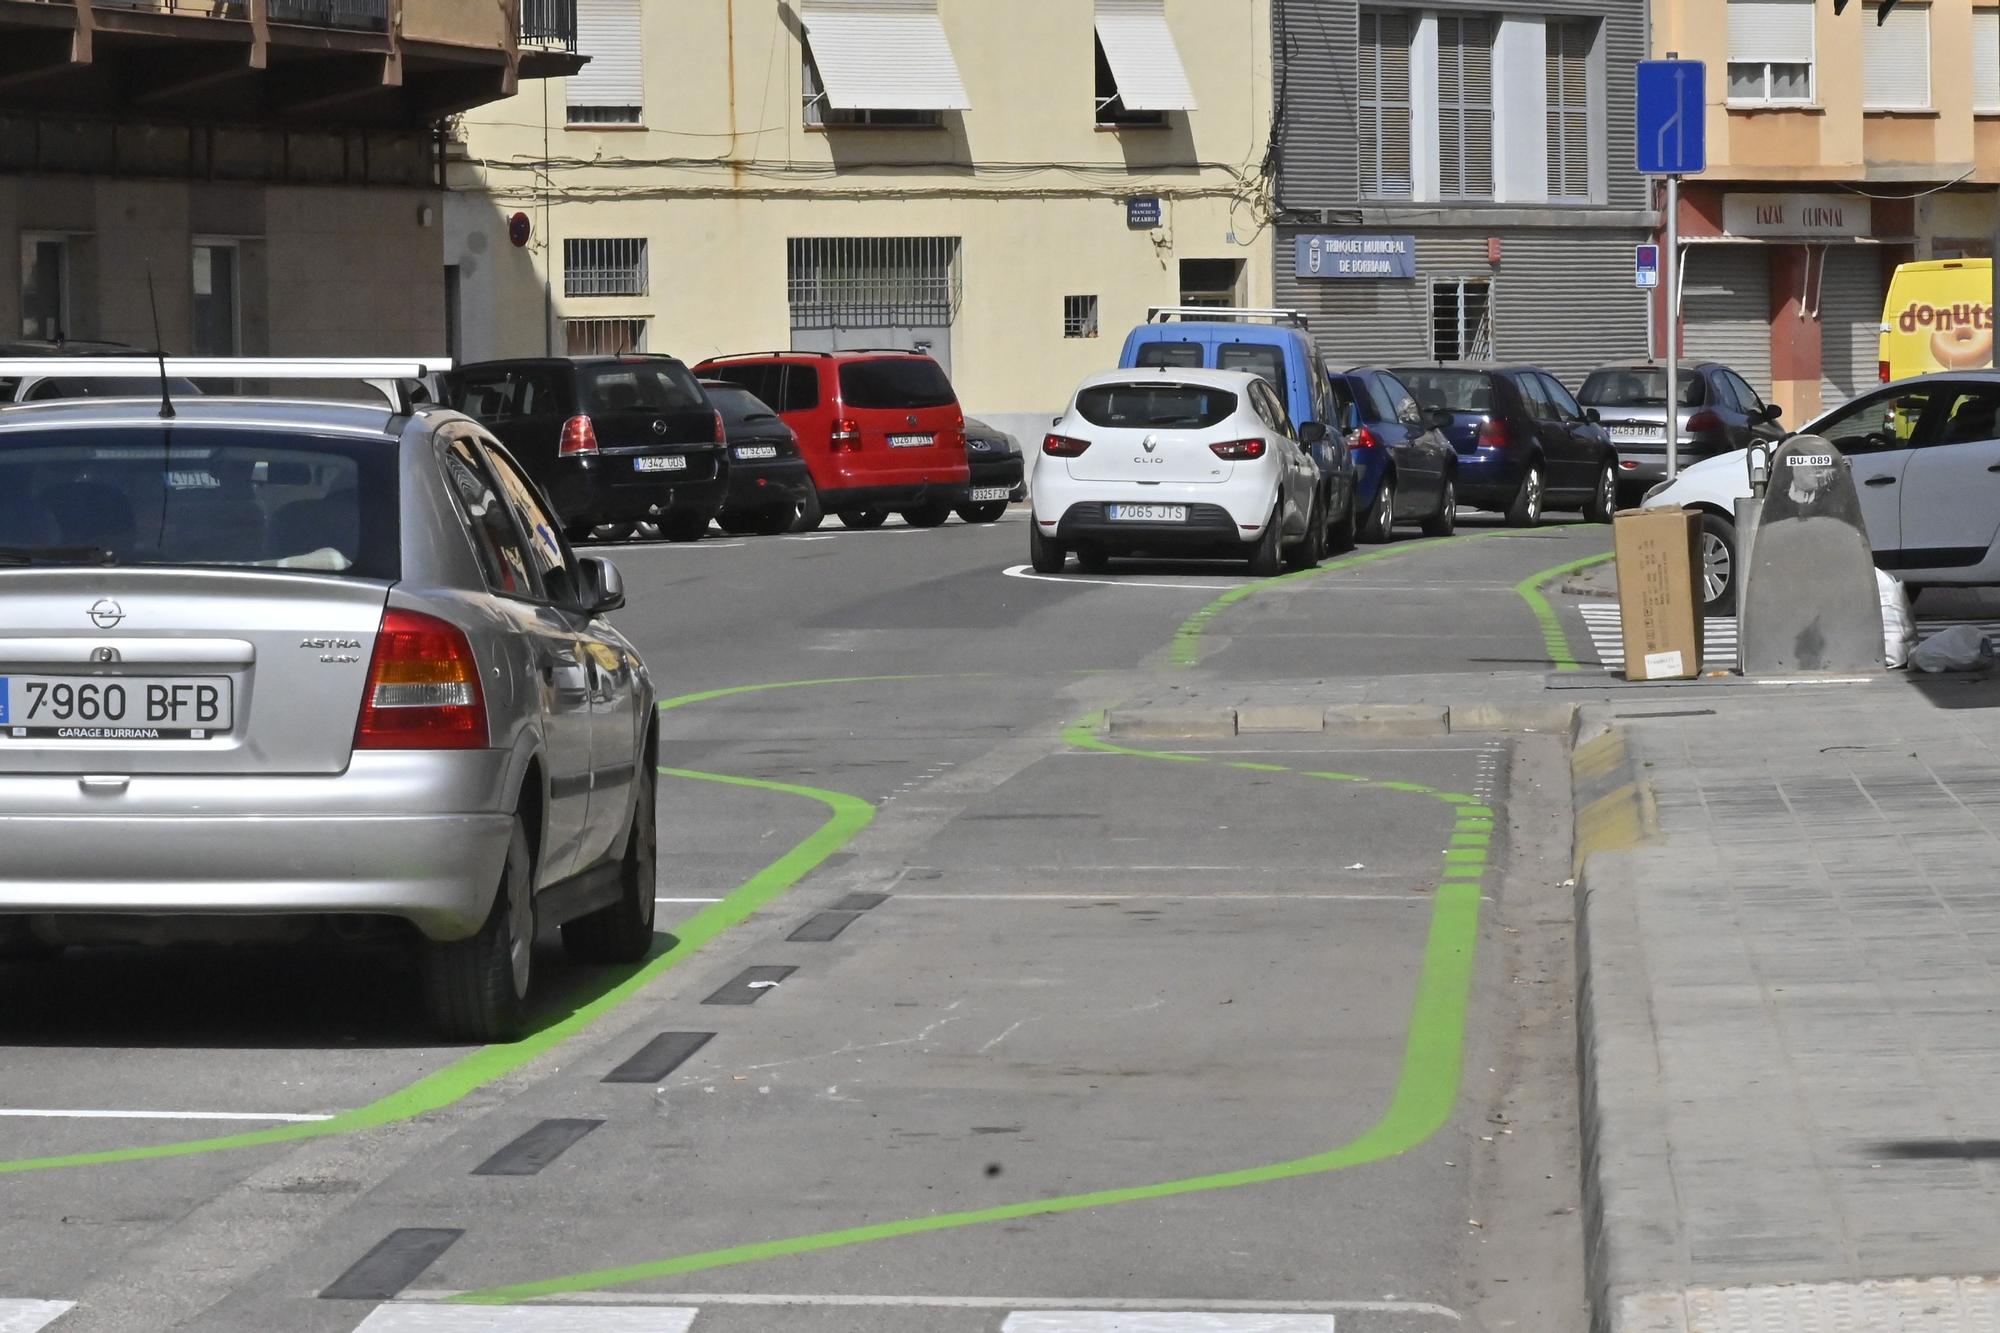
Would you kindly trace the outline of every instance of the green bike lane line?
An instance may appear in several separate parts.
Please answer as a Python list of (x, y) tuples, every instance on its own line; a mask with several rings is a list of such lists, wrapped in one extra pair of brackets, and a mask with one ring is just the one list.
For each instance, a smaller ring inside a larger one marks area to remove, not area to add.
[[(1454, 846), (1435, 896), (1397, 1082), (1381, 1118), (1359, 1136), (1328, 1151), (1271, 1163), (1146, 1184), (898, 1220), (765, 1241), (459, 1293), (446, 1299), (453, 1304), (499, 1305), (600, 1290), (650, 1280), (1036, 1216), (1046, 1216), (1269, 1183), (1332, 1172), (1386, 1160), (1420, 1146), (1448, 1123), (1458, 1098), (1466, 1021), (1473, 982), (1486, 851), (1481, 847)], [(1356, 782), (1388, 790), (1426, 795), (1453, 808), (1453, 837), (1491, 834), (1494, 813), (1472, 796), (1414, 783), (1386, 782), (1362, 776), (1119, 746), (1096, 737), (1097, 717), (1066, 728), (1063, 739), (1074, 748), (1171, 762), (1208, 763), (1253, 772), (1291, 772), (1307, 778)]]
[(1326, 561), (1315, 567), (1274, 576), (1229, 589), (1193, 613), (1176, 629), (1170, 649), (1170, 662), (1174, 667), (1189, 668), (1199, 665), (1202, 636), (1216, 617), (1226, 610), (1253, 595), (1289, 584), (1382, 561), (1396, 556), (1439, 550), (1470, 542), (1519, 534), (1512, 529), (1496, 529), (1398, 545), (1387, 545), (1374, 551), (1353, 553)]
[[(716, 902), (707, 905), (677, 926), (672, 946), (639, 964), (601, 995), (517, 1042), (488, 1045), (375, 1101), (317, 1122), (299, 1122), (223, 1136), (52, 1156), (0, 1160), (0, 1174), (159, 1160), (298, 1142), (346, 1134), (403, 1121), (453, 1105), (611, 1015), (656, 978), (689, 959), (704, 946), (789, 890), (872, 823), (875, 806), (847, 793), (793, 783), (664, 767), (662, 776), (770, 791), (815, 801), (829, 809), (828, 817), (813, 833)], [(734, 686), (681, 695), (658, 703), (662, 712), (729, 697), (785, 688), (924, 679), (920, 676), (858, 676)]]
[(1543, 635), (1545, 649), (1555, 670), (1562, 673), (1572, 673), (1581, 669), (1560, 619), (1541, 590), (1549, 582), (1558, 577), (1613, 560), (1614, 552), (1605, 552), (1570, 561), (1530, 574), (1515, 585), (1514, 590), (1535, 617)]

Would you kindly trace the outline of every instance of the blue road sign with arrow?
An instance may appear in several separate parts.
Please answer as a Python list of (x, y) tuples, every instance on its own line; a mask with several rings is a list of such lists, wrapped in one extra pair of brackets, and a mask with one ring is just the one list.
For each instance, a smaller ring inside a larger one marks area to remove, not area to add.
[(1705, 63), (1691, 60), (1640, 61), (1637, 66), (1637, 171), (1647, 175), (1694, 175), (1705, 171)]

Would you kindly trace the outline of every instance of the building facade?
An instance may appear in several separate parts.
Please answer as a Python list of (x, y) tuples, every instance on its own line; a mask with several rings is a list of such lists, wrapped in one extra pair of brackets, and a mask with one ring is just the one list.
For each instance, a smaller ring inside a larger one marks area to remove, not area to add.
[[(0, 264), (0, 338), (107, 339), (155, 347), (178, 354), (439, 354), (449, 335), (438, 122), (468, 107), (513, 93), (522, 75), (572, 66), (556, 24), (524, 48), (517, 0), (119, 0), (0, 0), (0, 230), (13, 244), (12, 262)], [(529, 0), (542, 18), (559, 17), (559, 0)]]
[(1273, 0), (1280, 74), (1275, 137), (1280, 225), (1275, 229), (1277, 301), (1304, 310), (1326, 355), (1336, 363), (1402, 363), (1491, 359), (1538, 362), (1573, 384), (1593, 366), (1649, 351), (1647, 302), (1634, 285), (1634, 246), (1647, 240), (1656, 221), (1645, 185), (1633, 170), (1633, 69), (1647, 46), (1645, 0), (1548, 0), (1504, 8), (1490, 1)]
[(947, 364), (968, 410), (1022, 427), (1062, 406), (1079, 377), (1114, 365), (1122, 334), (1154, 305), (1268, 303), (1271, 293), (1267, 157), (1272, 94), (1268, 0), (1128, 0), (1018, 5), (972, 0), (579, 0), (583, 71), (469, 115), (447, 216), (452, 257), (465, 279), (465, 357), (636, 348), (686, 357), (771, 348), (922, 347)]
[(1878, 334), (1888, 276), (1901, 261), (1991, 254), (1994, 189), (2000, 182), (2000, 9), (1969, 0), (1895, 4), (1880, 25), (1875, 5), (1852, 4), (1836, 17), (1831, 0), (1669, 0), (1656, 8), (1654, 50), (1706, 62), (1707, 171), (1683, 185), (1680, 226), (1685, 262), (1679, 310), (1690, 354), (1728, 361), (1799, 423), (1878, 380)]

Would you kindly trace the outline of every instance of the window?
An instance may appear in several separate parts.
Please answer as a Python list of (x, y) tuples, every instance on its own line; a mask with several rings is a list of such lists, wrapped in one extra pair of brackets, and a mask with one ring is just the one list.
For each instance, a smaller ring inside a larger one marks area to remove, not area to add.
[(1258, 343), (1231, 342), (1217, 346), (1216, 369), (1247, 371), (1258, 375), (1281, 396), (1288, 394), (1287, 378), (1285, 372), (1283, 349), (1274, 345)]
[(1366, 198), (1409, 199), (1413, 193), (1411, 142), (1411, 18), (1406, 12), (1365, 10), (1360, 13), (1357, 58), (1357, 127), (1360, 194)]
[(579, 318), (564, 320), (566, 355), (612, 355), (645, 351), (648, 320), (644, 318)]
[(1494, 193), (1493, 172), (1492, 20), (1482, 16), (1440, 16), (1436, 21), (1438, 37), (1438, 122), (1440, 193), (1444, 199), (1490, 199)]
[(240, 342), (239, 270), (237, 245), (230, 241), (196, 241), (192, 253), (192, 353), (197, 356), (233, 356), (238, 354)]
[(1182, 259), (1179, 263), (1181, 304), (1186, 306), (1227, 307), (1239, 305), (1238, 291), (1243, 261), (1232, 259)]
[(553, 601), (566, 602), (574, 595), (570, 559), (558, 531), (556, 520), (544, 510), (533, 486), (518, 473), (506, 457), (491, 447), (483, 447), (480, 453), (507, 506), (512, 512), (531, 564), (543, 588), (544, 596)]
[(804, 121), (808, 126), (877, 125), (938, 126), (943, 111), (970, 109), (970, 103), (934, 0), (799, 0), (795, 7), (804, 27), (801, 50)]
[(698, 411), (706, 406), (698, 383), (684, 366), (673, 360), (658, 358), (639, 363), (623, 363), (580, 368), (578, 376), (579, 408), (587, 412), (634, 411), (652, 414)]
[(575, 297), (602, 296), (643, 296), (647, 294), (647, 241), (642, 238), (618, 238), (614, 239), (564, 239), (564, 296)]
[(1926, 387), (1880, 394), (1860, 400), (1819, 423), (1815, 433), (1829, 442), (1844, 455), (1851, 457), (1873, 453), (1897, 451), (1913, 447), (1918, 443), (1918, 427), (1935, 400), (1932, 391)]
[(72, 333), (68, 244), (63, 238), (28, 235), (22, 239), (21, 337), (59, 341)]
[(1753, 388), (1745, 381), (1731, 372), (1725, 372), (1722, 377), (1724, 384), (1732, 391), (1744, 410), (1751, 413), (1761, 413), (1766, 410), (1766, 405)]
[(954, 321), (962, 290), (958, 237), (793, 237), (787, 241), (789, 319), (794, 329), (898, 329), (947, 327)]
[(1431, 286), (1432, 361), (1490, 360), (1493, 355), (1490, 322), (1490, 281), (1481, 279), (1433, 280)]
[(575, 125), (640, 125), (643, 108), (643, 52), (640, 0), (576, 0), (577, 52), (590, 58), (581, 71), (566, 80), (566, 122)]
[(1201, 344), (1190, 342), (1147, 342), (1139, 348), (1135, 361), (1136, 365), (1143, 368), (1166, 367), (1199, 368), (1204, 363)]
[(1561, 414), (1547, 391), (1546, 383), (1537, 375), (1531, 373), (1518, 376), (1514, 382), (1530, 416), (1538, 421), (1553, 422), (1561, 419)]
[(452, 406), (489, 425), (533, 417), (567, 416), (567, 400), (554, 370), (476, 371), (453, 376), (448, 382), (448, 397)]
[(1935, 429), (1926, 431), (1918, 444), (1929, 447), (1990, 442), (2000, 437), (2000, 392), (1990, 387), (1975, 387), (1949, 391), (1941, 395)]
[(1973, 11), (1973, 107), (1977, 113), (2000, 113), (2000, 8), (1980, 8)]
[(1540, 377), (1545, 392), (1559, 419), (1572, 422), (1584, 419), (1582, 409), (1564, 385), (1553, 377), (1543, 373)]
[(451, 441), (445, 453), (445, 471), (466, 518), (468, 534), (491, 592), (520, 597), (534, 597), (539, 593), (520, 538), (496, 490), (481, 467), (470, 440), (462, 436)]
[(1546, 121), (1547, 191), (1549, 200), (1587, 202), (1591, 196), (1590, 167), (1589, 65), (1594, 41), (1595, 22), (1588, 20), (1566, 20), (1547, 23), (1545, 60), (1547, 105)]
[(935, 109), (921, 108), (846, 108), (833, 105), (829, 99), (819, 68), (809, 46), (803, 49), (802, 86), (802, 123), (809, 127), (857, 127), (861, 126), (936, 127), (941, 125), (941, 112)]
[(1098, 125), (1165, 125), (1168, 111), (1195, 109), (1197, 105), (1167, 19), (1164, 0), (1093, 0), (1096, 59), (1095, 106)]
[(1912, 5), (1905, 0), (1890, 10), (1877, 27), (1878, 6), (1869, 5), (1864, 16), (1864, 108), (1870, 110), (1922, 110), (1931, 107), (1929, 5)]
[(1094, 99), (1095, 109), (1095, 123), (1100, 126), (1121, 127), (1166, 126), (1166, 112), (1159, 110), (1138, 110), (1127, 107), (1120, 93), (1117, 81), (1100, 39), (1096, 42)]
[(1097, 384), (1078, 391), (1075, 404), (1077, 413), (1092, 425), (1110, 428), (1145, 429), (1204, 429), (1224, 422), (1238, 409), (1237, 395), (1221, 389), (1189, 384), (1147, 382), (1126, 384)]
[(840, 393), (843, 404), (850, 408), (903, 410), (957, 405), (956, 395), (942, 368), (929, 358), (892, 356), (877, 360), (847, 362), (838, 371)]
[(1493, 410), (1494, 395), (1491, 376), (1487, 372), (1442, 369), (1413, 369), (1403, 373), (1404, 383), (1417, 398), (1428, 407), (1464, 414), (1488, 413)]
[(1094, 295), (1071, 295), (1064, 297), (1063, 318), (1063, 332), (1065, 338), (1095, 338), (1099, 334), (1098, 311), (1098, 297)]
[(1732, 104), (1811, 104), (1814, 96), (1814, 9), (1812, 0), (1728, 0), (1729, 47), (1728, 98)]

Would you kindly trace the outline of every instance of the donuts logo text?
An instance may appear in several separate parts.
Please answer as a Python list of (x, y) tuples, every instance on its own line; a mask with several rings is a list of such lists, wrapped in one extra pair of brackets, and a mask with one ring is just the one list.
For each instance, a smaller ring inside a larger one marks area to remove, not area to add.
[(1901, 333), (1916, 333), (1919, 329), (1947, 331), (1958, 329), (1988, 330), (1994, 327), (1994, 306), (1962, 301), (1949, 306), (1941, 306), (1912, 302), (1898, 315), (1896, 322)]

